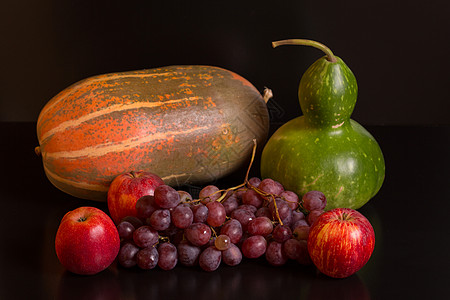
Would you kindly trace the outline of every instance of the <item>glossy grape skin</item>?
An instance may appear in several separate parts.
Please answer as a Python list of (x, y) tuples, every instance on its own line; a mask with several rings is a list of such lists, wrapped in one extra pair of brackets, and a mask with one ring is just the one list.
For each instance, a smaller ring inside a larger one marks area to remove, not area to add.
[(148, 218), (147, 223), (154, 229), (158, 231), (162, 231), (168, 229), (171, 223), (171, 214), (169, 210), (167, 209), (159, 209), (155, 211), (154, 211), (152, 215)]
[(292, 231), (289, 226), (278, 224), (274, 229), (272, 233), (272, 236), (274, 240), (280, 243), (282, 243), (291, 238), (292, 236)]
[(121, 241), (128, 240), (132, 240), (133, 236), (133, 232), (135, 231), (135, 227), (130, 222), (126, 221), (121, 221), (117, 226), (117, 228)]
[(287, 261), (288, 259), (287, 257), (282, 250), (282, 245), (284, 244), (275, 241), (271, 241), (273, 242), (270, 242), (267, 248), (265, 255), (266, 260), (273, 266), (280, 266), (284, 265)]
[(234, 193), (234, 194), (240, 203), (241, 199), (242, 201), (242, 196), (247, 190), (247, 188), (241, 188), (237, 190)]
[(206, 207), (208, 208), (208, 216), (206, 221), (210, 226), (215, 227), (221, 226), (225, 221), (226, 219), (226, 213), (225, 209), (221, 203), (216, 201), (212, 202), (207, 203)]
[(291, 191), (283, 191), (280, 195), (281, 198), (284, 199), (291, 209), (292, 210), (296, 210), (299, 205), (299, 198), (297, 194)]
[(182, 204), (181, 204), (176, 207), (173, 210), (171, 214), (171, 219), (173, 224), (177, 227), (181, 229), (183, 229), (189, 227), (193, 222), (194, 215), (190, 207), (186, 205)]
[(307, 216), (307, 218), (306, 218), (309, 225), (312, 226), (317, 219), (324, 211), (322, 210), (312, 210)]
[(227, 235), (230, 239), (231, 243), (235, 244), (239, 242), (241, 240), (243, 233), (242, 225), (241, 224), (238, 220), (234, 219), (229, 219), (231, 220), (226, 221), (224, 225), (222, 227), (220, 231), (220, 235), (221, 234)]
[(300, 245), (300, 249), (298, 253), (299, 255), (300, 256), (296, 259), (297, 261), (298, 262), (303, 265), (311, 265), (312, 263), (312, 261), (309, 255), (309, 253), (307, 247), (307, 241), (305, 240), (299, 240)]
[(324, 210), (327, 203), (326, 197), (325, 196), (322, 192), (318, 191), (310, 191), (306, 193), (305, 193), (302, 198), (303, 207), (310, 212), (314, 210)]
[(209, 226), (203, 223), (194, 223), (189, 226), (189, 227), (185, 229), (185, 235), (186, 239), (194, 245), (197, 246), (202, 246), (209, 242), (211, 235), (211, 230)]
[(258, 188), (261, 182), (261, 179), (257, 177), (253, 177), (248, 180), (249, 184), (256, 188)]
[(265, 238), (262, 236), (258, 235), (254, 235), (249, 237), (243, 241), (241, 248), (243, 255), (248, 258), (257, 258), (263, 255), (266, 251), (267, 246), (267, 242)]
[(267, 206), (263, 206), (256, 211), (255, 216), (256, 217), (260, 217), (264, 216), (270, 218), (268, 219), (272, 219), (273, 218), (271, 210)]
[(137, 200), (135, 207), (136, 208), (137, 216), (139, 219), (144, 220), (150, 217), (154, 211), (160, 208), (156, 203), (153, 195), (145, 195)]
[(179, 193), (180, 197), (180, 202), (182, 203), (192, 201), (193, 199), (192, 195), (188, 192), (181, 190), (176, 191)]
[(293, 238), (286, 240), (283, 244), (283, 251), (287, 258), (294, 260), (298, 260), (299, 259), (301, 255), (301, 251), (303, 251), (302, 245), (300, 241), (294, 238)]
[(172, 244), (168, 242), (160, 244), (159, 244), (158, 248), (158, 252), (159, 256), (158, 265), (161, 269), (165, 270), (169, 270), (173, 269), (176, 265), (178, 261), (178, 257), (177, 248)]
[[(236, 191), (229, 192), (222, 202), (213, 201), (221, 196), (219, 188), (215, 186), (210, 186), (202, 193), (217, 193), (206, 200), (184, 203), (180, 201), (191, 201), (190, 193), (182, 191), (176, 191), (180, 200), (176, 206), (165, 209), (160, 208), (153, 195), (153, 201), (147, 200), (152, 206), (153, 212), (166, 210), (170, 216), (169, 226), (165, 225), (158, 227), (163, 221), (154, 221), (155, 228), (149, 223), (151, 215), (147, 219), (148, 226), (142, 224), (137, 226), (144, 227), (137, 232), (144, 236), (149, 233), (147, 228), (154, 229), (159, 228), (155, 238), (150, 242), (141, 241), (136, 233), (136, 227), (133, 233), (133, 238), (128, 246), (129, 255), (133, 255), (133, 250), (138, 249), (132, 258), (127, 261), (122, 258), (124, 264), (128, 266), (138, 265), (142, 269), (153, 269), (158, 264), (162, 270), (171, 270), (179, 263), (188, 267), (199, 265), (204, 271), (214, 271), (219, 267), (222, 261), (228, 266), (235, 266), (241, 263), (243, 257), (256, 258), (264, 256), (268, 263), (274, 266), (281, 266), (289, 259), (295, 260), (302, 264), (312, 264), (311, 260), (307, 252), (306, 241), (309, 227), (309, 223), (318, 212), (310, 213), (306, 216), (301, 212), (295, 210), (298, 206), (298, 196), (293, 192), (285, 191), (281, 184), (271, 179), (261, 180), (255, 177), (254, 184), (277, 196), (266, 201), (257, 193), (247, 187)], [(122, 224), (124, 230), (122, 240), (126, 242), (124, 238), (134, 225), (130, 222)], [(273, 198), (277, 205), (278, 213), (284, 225), (273, 226), (278, 223)], [(169, 186), (160, 196), (165, 193), (165, 197), (174, 191)], [(159, 235), (169, 238), (170, 243), (163, 239), (158, 243)], [(214, 227), (216, 236), (211, 239), (212, 233), (209, 226)], [(182, 238), (175, 239), (176, 235)], [(119, 232), (120, 222), (117, 226)], [(232, 218), (227, 221), (227, 216)]]
[[(278, 198), (274, 201), (270, 202), (269, 207), (270, 210), (272, 214), (274, 220), (283, 222), (284, 225), (291, 225), (292, 223), (292, 210), (289, 206), (286, 201), (285, 201)], [(277, 209), (278, 211), (278, 216), (277, 213)], [(276, 208), (275, 206), (276, 203)]]
[(205, 204), (200, 203), (191, 206), (191, 209), (193, 213), (193, 223), (205, 223), (208, 216), (208, 212), (209, 213), (207, 208)]
[[(279, 198), (278, 198), (274, 201), (270, 202), (269, 206), (268, 206), (271, 211), (272, 214), (274, 219), (278, 221), (278, 216), (285, 225), (290, 225), (292, 222), (292, 211), (287, 202)], [(277, 212), (278, 210), (278, 214), (277, 216)], [(276, 203), (276, 208), (275, 206)]]
[(247, 228), (248, 233), (251, 235), (257, 235), (266, 236), (272, 233), (273, 229), (273, 224), (271, 220), (267, 217), (262, 216), (264, 217), (257, 217), (249, 222)]
[(268, 193), (276, 195), (280, 195), (284, 190), (283, 186), (278, 182), (274, 180), (269, 178), (266, 178), (262, 180), (258, 187), (258, 189), (259, 189), (267, 193)]
[(289, 227), (292, 225), (292, 210), (291, 213), (289, 213), (286, 217), (281, 219), (284, 225), (285, 225)]
[(303, 212), (299, 211), (293, 211), (292, 214), (292, 224), (296, 224), (294, 223), (300, 220), (305, 220), (305, 214), (304, 216)]
[(242, 253), (240, 249), (235, 244), (231, 244), (231, 245), (227, 250), (223, 251), (222, 252), (222, 261), (226, 264), (230, 266), (235, 266), (241, 263), (242, 259)]
[(136, 257), (137, 254), (140, 249), (134, 243), (130, 242), (127, 242), (121, 245), (117, 258), (120, 265), (126, 268), (130, 268), (136, 265), (137, 264)]
[(202, 269), (209, 272), (216, 270), (219, 266), (221, 262), (222, 258), (222, 252), (214, 247), (215, 246), (211, 246), (203, 250), (203, 251), (200, 255), (199, 260), (199, 264)]
[(208, 242), (209, 243), (207, 243), (200, 248), (203, 250), (211, 246), (214, 246), (215, 248), (215, 244), (216, 236), (212, 236)]
[(248, 223), (255, 218), (255, 215), (249, 211), (244, 209), (237, 209), (231, 213), (231, 218), (238, 220), (241, 223), (243, 231), (246, 231)]
[(252, 189), (248, 189), (242, 196), (242, 203), (245, 204), (254, 206), (256, 208), (260, 208), (263, 204), (264, 200), (257, 192)]
[(222, 202), (232, 196), (236, 197), (235, 192), (234, 190), (225, 190), (221, 195), (223, 196), (224, 194), (223, 200), (219, 202), (224, 203)]
[[(289, 206), (287, 202), (279, 198), (276, 198), (275, 203), (272, 201), (268, 206), (271, 211), (273, 216), (276, 216), (276, 210), (278, 210), (278, 215), (279, 215), (281, 219), (286, 219), (290, 213), (291, 214), (292, 214), (292, 210)], [(276, 208), (275, 206), (276, 203)]]
[(221, 195), (220, 190), (217, 186), (213, 185), (209, 185), (202, 188), (202, 189), (199, 194), (199, 198), (201, 199), (201, 203), (206, 205), (207, 203), (216, 201), (216, 200), (220, 198)]
[(229, 249), (232, 244), (231, 241), (230, 237), (224, 234), (220, 234), (222, 235), (217, 236), (214, 242), (214, 245), (218, 250), (223, 251)]
[(297, 226), (293, 231), (293, 235), (295, 239), (300, 240), (307, 240), (309, 235), (310, 227), (311, 226)]
[(126, 221), (131, 223), (134, 227), (136, 229), (144, 225), (143, 221), (140, 219), (134, 216), (127, 216), (121, 219), (123, 220), (120, 221)]
[(188, 241), (184, 240), (179, 243), (177, 247), (178, 255), (178, 262), (183, 265), (186, 266), (190, 267), (194, 266), (198, 264), (199, 254), (200, 256), (201, 251), (200, 247), (192, 245)]
[(139, 247), (143, 248), (150, 247), (154, 245), (158, 242), (159, 237), (158, 232), (149, 226), (144, 225), (135, 230), (133, 234), (133, 240), (135, 244)]
[(296, 222), (291, 224), (291, 228), (293, 231), (296, 227), (301, 226), (310, 226), (306, 219), (301, 219), (297, 221)]
[(252, 213), (253, 214), (255, 214), (257, 210), (257, 208), (252, 205), (244, 204), (240, 204), (242, 205), (239, 205), (237, 209), (243, 209), (248, 211)]
[(145, 270), (149, 270), (154, 268), (157, 266), (159, 258), (159, 254), (156, 248), (154, 247), (150, 247), (146, 248), (140, 249), (136, 256), (136, 259), (138, 267)]
[(180, 202), (180, 194), (173, 188), (167, 185), (161, 185), (157, 187), (156, 187), (154, 192), (154, 196), (155, 202), (159, 207), (167, 209), (173, 208), (177, 206)]
[(224, 205), (225, 211), (227, 216), (230, 216), (231, 212), (238, 208), (238, 207), (240, 204), (238, 198), (234, 194), (232, 195), (222, 202), (223, 207)]

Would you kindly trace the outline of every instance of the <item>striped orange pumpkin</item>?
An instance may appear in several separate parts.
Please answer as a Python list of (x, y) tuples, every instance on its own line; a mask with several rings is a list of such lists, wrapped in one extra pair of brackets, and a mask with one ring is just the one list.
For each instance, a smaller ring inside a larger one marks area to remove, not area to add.
[(53, 98), (42, 109), (37, 122), (38, 152), (42, 155), (44, 170), (49, 180), (61, 190), (79, 198), (106, 201), (106, 194), (111, 181), (119, 174), (129, 171), (145, 170), (158, 174), (168, 185), (199, 184), (210, 182), (229, 174), (247, 162), (251, 153), (254, 137), (260, 145), (266, 140), (268, 132), (269, 118), (264, 99), (254, 86), (241, 76), (222, 68), (207, 66), (172, 66), (161, 68), (101, 75), (88, 78), (68, 87)]

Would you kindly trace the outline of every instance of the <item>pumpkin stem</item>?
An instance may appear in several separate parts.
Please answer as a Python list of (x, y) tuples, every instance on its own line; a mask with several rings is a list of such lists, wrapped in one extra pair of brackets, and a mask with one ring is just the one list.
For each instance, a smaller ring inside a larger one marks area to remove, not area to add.
[(37, 156), (41, 156), (41, 151), (39, 146), (36, 146), (38, 147), (34, 147), (36, 148), (34, 149)]
[(321, 43), (315, 41), (304, 39), (286, 39), (288, 40), (283, 40), (272, 42), (272, 45), (274, 48), (278, 46), (285, 45), (298, 45), (311, 46), (323, 51), (326, 55), (327, 56), (327, 60), (333, 63), (338, 61), (332, 51), (328, 47)]
[(263, 93), (263, 98), (266, 104), (271, 98), (273, 98), (273, 94), (272, 90), (267, 87), (265, 87)]

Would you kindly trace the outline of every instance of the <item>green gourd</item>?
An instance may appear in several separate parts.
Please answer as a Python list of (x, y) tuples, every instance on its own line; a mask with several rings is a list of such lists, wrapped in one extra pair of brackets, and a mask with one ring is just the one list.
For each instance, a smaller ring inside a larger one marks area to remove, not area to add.
[(261, 178), (271, 178), (282, 183), (285, 188), (295, 192), (300, 196), (311, 190), (323, 191), (327, 199), (326, 210), (341, 207), (358, 209), (370, 200), (381, 188), (385, 174), (385, 164), (382, 152), (374, 137), (358, 123), (350, 118), (357, 100), (357, 84), (354, 74), (342, 60), (333, 54), (329, 48), (318, 42), (308, 40), (294, 39), (274, 42), (272, 46), (287, 45), (301, 45), (314, 46), (327, 54), (310, 66), (301, 78), (298, 94), (303, 115), (287, 122), (273, 134), (264, 147), (261, 159)]

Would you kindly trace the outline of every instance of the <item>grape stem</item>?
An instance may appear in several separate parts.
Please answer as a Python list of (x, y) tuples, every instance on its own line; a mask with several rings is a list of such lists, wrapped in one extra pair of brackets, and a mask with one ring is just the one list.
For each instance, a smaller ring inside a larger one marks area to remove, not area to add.
[(326, 54), (326, 59), (330, 62), (334, 63), (338, 61), (336, 57), (333, 53), (330, 48), (329, 48), (323, 44), (315, 41), (304, 39), (285, 39), (287, 40), (283, 40), (272, 42), (272, 46), (275, 48), (282, 45), (296, 45), (311, 46), (318, 49), (322, 51)]
[(253, 144), (253, 146), (251, 160), (247, 170), (244, 183), (248, 183), (248, 179), (250, 170), (255, 158), (256, 153), (257, 143), (256, 139), (253, 139), (254, 146)]
[(201, 201), (203, 199), (197, 199), (193, 200), (184, 201), (181, 203), (188, 204), (197, 203)]
[(267, 193), (263, 191), (252, 185), (247, 181), (247, 186), (251, 189), (253, 190), (267, 200), (267, 198), (272, 198), (273, 204), (274, 204), (275, 212), (277, 218), (280, 225), (283, 225), (283, 223), (280, 217), (275, 199), (278, 197), (283, 198), (278, 195), (270, 194), (272, 193)]
[(162, 242), (170, 242), (170, 241), (169, 237), (163, 236), (159, 236), (158, 243), (161, 241)]
[(217, 234), (215, 230), (211, 225), (210, 228), (215, 238), (216, 237), (217, 239)]
[(253, 147), (251, 159), (246, 173), (245, 178), (243, 183), (233, 187), (223, 190), (219, 190), (206, 197), (196, 200), (190, 201), (188, 203), (201, 201), (203, 199), (209, 198), (213, 195), (217, 193), (223, 193), (216, 201), (220, 202), (224, 201), (226, 197), (230, 191), (235, 191), (241, 188), (245, 187), (253, 190), (260, 195), (267, 201), (272, 200), (274, 204), (276, 218), (277, 218), (280, 225), (284, 225), (279, 214), (276, 201), (276, 198), (284, 199), (283, 200), (288, 202), (292, 202), (279, 195), (268, 193), (252, 185), (249, 181), (249, 174), (255, 158), (256, 154), (257, 143), (256, 139), (253, 139), (254, 146)]
[(247, 170), (244, 182), (244, 185), (251, 189), (252, 189), (257, 193), (264, 197), (266, 200), (267, 198), (265, 197), (271, 197), (274, 204), (275, 212), (276, 212), (276, 216), (280, 224), (283, 225), (283, 223), (279, 215), (278, 210), (275, 199), (275, 195), (267, 193), (259, 189), (251, 184), (250, 183), (248, 179), (251, 167), (254, 161), (256, 153), (257, 143), (256, 139), (252, 139), (254, 144), (251, 159), (249, 166)]

